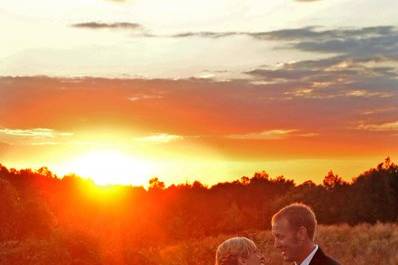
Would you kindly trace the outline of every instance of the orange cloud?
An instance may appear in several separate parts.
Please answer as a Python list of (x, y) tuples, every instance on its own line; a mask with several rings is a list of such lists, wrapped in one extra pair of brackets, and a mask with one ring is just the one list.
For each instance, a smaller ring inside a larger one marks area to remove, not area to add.
[(393, 122), (388, 122), (377, 124), (359, 124), (357, 128), (362, 130), (377, 131), (398, 131), (398, 121), (391, 121)]
[(298, 131), (295, 129), (284, 130), (280, 129), (274, 129), (276, 130), (261, 131), (263, 132), (254, 133), (231, 135), (227, 136), (228, 138), (237, 139), (245, 139), (264, 140), (269, 140), (282, 139), (286, 138), (292, 134), (292, 133)]
[[(285, 101), (285, 93), (299, 88), (303, 85), (292, 83), (257, 85), (245, 80), (234, 80), (223, 82), (196, 79), (178, 80), (161, 80), (87, 78), (77, 79), (36, 77), (26, 78), (10, 78), (2, 77), (0, 81), (2, 97), (2, 103), (0, 111), (0, 123), (3, 128), (1, 142), (16, 141), (16, 134), (25, 135), (24, 142), (38, 145), (49, 145), (60, 142), (88, 142), (90, 138), (79, 139), (79, 135), (64, 135), (82, 131), (97, 134), (99, 129), (105, 129), (109, 131), (121, 130), (126, 133), (120, 138), (139, 143), (133, 139), (140, 139), (149, 144), (160, 143), (169, 149), (184, 154), (187, 145), (208, 147), (217, 150), (225, 157), (248, 159), (262, 159), (268, 157), (318, 157), (377, 154), (388, 155), (397, 151), (397, 146), (390, 144), (397, 138), (387, 133), (387, 128), (394, 128), (398, 113), (394, 103), (394, 97), (330, 97), (322, 96), (318, 98), (294, 97)], [(367, 115), (367, 123), (359, 129), (349, 125), (355, 124), (367, 110), (385, 109), (383, 121), (378, 114)], [(43, 137), (34, 141), (28, 135), (40, 135)], [(389, 118), (393, 123), (385, 124), (385, 118)], [(323, 94), (326, 88), (322, 87), (319, 93)]]

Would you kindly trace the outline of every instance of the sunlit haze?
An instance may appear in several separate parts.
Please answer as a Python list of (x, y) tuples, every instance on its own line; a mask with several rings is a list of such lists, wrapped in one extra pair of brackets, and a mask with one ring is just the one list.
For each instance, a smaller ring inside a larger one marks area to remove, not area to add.
[(99, 185), (116, 184), (147, 185), (150, 178), (157, 177), (168, 185), (198, 180), (207, 185), (234, 180), (264, 170), (272, 177), (283, 175), (300, 183), (310, 179), (319, 184), (330, 169), (347, 181), (390, 156), (393, 160), (398, 158), (398, 0), (363, 0), (360, 5), (355, 0), (315, 1), (277, 0), (273, 1), (241, 0), (196, 1), (192, 0), (60, 1), (5, 1), (0, 6), (0, 28), (3, 36), (0, 45), (0, 163), (8, 167), (25, 168), (47, 167), (61, 177), (73, 173), (93, 180)]

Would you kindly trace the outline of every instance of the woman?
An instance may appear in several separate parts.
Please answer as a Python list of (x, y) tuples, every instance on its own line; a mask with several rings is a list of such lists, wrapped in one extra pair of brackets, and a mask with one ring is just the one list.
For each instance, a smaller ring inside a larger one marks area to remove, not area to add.
[(216, 261), (215, 265), (264, 265), (264, 259), (258, 250), (257, 247), (253, 241), (245, 237), (234, 237), (225, 241), (218, 246), (216, 253)]

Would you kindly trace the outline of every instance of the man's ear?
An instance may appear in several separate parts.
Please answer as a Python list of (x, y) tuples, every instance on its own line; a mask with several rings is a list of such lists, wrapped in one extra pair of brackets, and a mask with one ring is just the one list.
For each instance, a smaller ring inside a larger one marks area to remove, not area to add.
[(301, 241), (303, 241), (307, 239), (308, 237), (307, 229), (303, 226), (300, 226), (297, 232), (297, 238)]

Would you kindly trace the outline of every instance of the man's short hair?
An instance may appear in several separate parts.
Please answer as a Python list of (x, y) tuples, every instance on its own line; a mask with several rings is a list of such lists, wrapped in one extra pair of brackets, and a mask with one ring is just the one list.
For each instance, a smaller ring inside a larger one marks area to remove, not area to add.
[(305, 227), (308, 235), (311, 240), (315, 239), (316, 230), (317, 222), (315, 214), (311, 208), (307, 205), (302, 203), (293, 203), (281, 209), (275, 214), (273, 215), (272, 220), (273, 225), (277, 220), (286, 219), (292, 227), (296, 230), (302, 226)]

